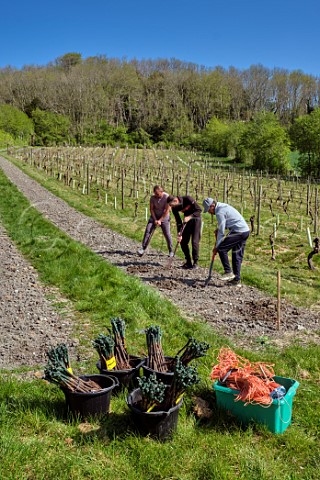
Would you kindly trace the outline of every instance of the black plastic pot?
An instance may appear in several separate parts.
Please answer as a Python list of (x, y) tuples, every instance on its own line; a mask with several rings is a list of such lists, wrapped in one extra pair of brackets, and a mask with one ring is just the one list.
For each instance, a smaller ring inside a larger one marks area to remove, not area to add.
[(140, 369), (143, 365), (146, 359), (137, 356), (131, 355), (129, 357), (129, 362), (132, 367), (131, 369), (117, 370), (112, 370), (102, 369), (100, 359), (96, 365), (101, 374), (106, 375), (111, 375), (117, 378), (119, 383), (119, 387), (115, 390), (117, 391), (122, 387), (136, 387), (136, 379), (139, 375)]
[(69, 412), (76, 416), (80, 416), (82, 419), (92, 416), (100, 415), (109, 413), (110, 409), (110, 401), (113, 389), (119, 385), (118, 379), (114, 377), (104, 375), (94, 374), (92, 375), (84, 375), (78, 377), (84, 380), (91, 380), (97, 383), (101, 388), (101, 390), (86, 393), (76, 392), (72, 392), (67, 389), (62, 388), (66, 399), (66, 404)]
[[(155, 373), (158, 380), (161, 380), (164, 384), (169, 385), (171, 384), (173, 380), (174, 372), (159, 372), (150, 368), (148, 365), (148, 359), (147, 359), (142, 367), (143, 373), (144, 376), (148, 377), (153, 373)], [(165, 357), (165, 361), (169, 361), (174, 359), (174, 357)]]
[(131, 411), (133, 421), (139, 433), (143, 436), (149, 435), (154, 438), (163, 441), (170, 439), (177, 428), (179, 411), (183, 402), (182, 398), (178, 403), (178, 404), (166, 411), (159, 411), (143, 412), (138, 408), (138, 404), (141, 400), (141, 392), (139, 388), (137, 388), (130, 393), (127, 398), (127, 404)]

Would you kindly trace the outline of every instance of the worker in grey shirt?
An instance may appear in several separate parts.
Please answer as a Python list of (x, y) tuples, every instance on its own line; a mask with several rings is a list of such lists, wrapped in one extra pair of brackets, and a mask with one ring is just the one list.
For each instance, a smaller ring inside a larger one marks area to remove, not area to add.
[[(242, 215), (233, 207), (227, 204), (215, 201), (211, 198), (206, 198), (203, 202), (204, 211), (216, 216), (218, 225), (216, 233), (216, 244), (213, 250), (213, 256), (218, 253), (224, 269), (224, 274), (221, 280), (229, 280), (229, 285), (241, 286), (240, 274), (246, 241), (250, 235), (250, 230)], [(232, 270), (228, 258), (228, 252), (232, 249)], [(228, 235), (225, 235), (225, 230), (229, 230)]]

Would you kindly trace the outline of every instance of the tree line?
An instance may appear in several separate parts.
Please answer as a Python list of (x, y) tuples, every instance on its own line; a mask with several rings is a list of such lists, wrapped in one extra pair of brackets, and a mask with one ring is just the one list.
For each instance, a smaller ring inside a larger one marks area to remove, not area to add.
[[(299, 164), (304, 173), (319, 176), (319, 159), (320, 149), (315, 138), (310, 138), (310, 123), (315, 123), (311, 130), (316, 132), (320, 92), (320, 79), (299, 70), (293, 71), (277, 68), (269, 69), (261, 65), (254, 65), (245, 70), (217, 67), (212, 69), (175, 59), (141, 60), (120, 60), (103, 56), (84, 58), (78, 53), (67, 53), (45, 66), (26, 66), (21, 69), (8, 67), (0, 70), (0, 143), (10, 140), (7, 135), (22, 139), (29, 136), (31, 143), (39, 145), (72, 144), (93, 145), (173, 145), (206, 150), (215, 155), (230, 156), (239, 161), (251, 164), (255, 168), (261, 168), (282, 173), (289, 168), (288, 157), (289, 148), (297, 148), (301, 155)], [(24, 114), (25, 129), (19, 124), (17, 111)], [(18, 129), (11, 129), (14, 122), (11, 117), (15, 117)]]

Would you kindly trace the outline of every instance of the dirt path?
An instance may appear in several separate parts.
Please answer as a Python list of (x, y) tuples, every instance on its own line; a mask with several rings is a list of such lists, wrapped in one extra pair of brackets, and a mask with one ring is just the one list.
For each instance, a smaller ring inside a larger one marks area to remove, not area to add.
[(143, 282), (154, 287), (180, 307), (188, 318), (206, 319), (218, 332), (231, 336), (237, 344), (253, 348), (259, 344), (259, 338), (263, 336), (281, 345), (295, 338), (302, 342), (310, 340), (319, 341), (319, 335), (314, 331), (319, 330), (320, 313), (295, 307), (282, 301), (282, 330), (280, 334), (275, 330), (276, 310), (276, 301), (253, 287), (243, 286), (239, 289), (232, 289), (221, 282), (215, 273), (208, 288), (203, 288), (203, 281), (209, 273), (207, 269), (200, 268), (195, 271), (184, 271), (179, 268), (181, 261), (175, 258), (171, 271), (167, 267), (168, 257), (164, 254), (152, 249), (143, 257), (139, 258), (136, 253), (139, 246), (136, 242), (114, 232), (71, 207), (65, 202), (49, 192), (5, 159), (0, 156), (0, 167), (8, 177), (43, 215), (72, 238), (81, 242), (110, 262), (129, 273), (140, 277)]

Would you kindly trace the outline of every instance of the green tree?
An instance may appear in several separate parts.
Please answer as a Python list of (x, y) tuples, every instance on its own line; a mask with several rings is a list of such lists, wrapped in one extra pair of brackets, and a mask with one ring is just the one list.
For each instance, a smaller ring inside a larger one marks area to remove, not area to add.
[(66, 71), (69, 71), (72, 67), (76, 65), (81, 64), (82, 60), (82, 55), (79, 53), (71, 52), (61, 56), (56, 59), (56, 64), (61, 67)]
[(203, 140), (203, 145), (204, 149), (210, 152), (214, 155), (224, 157), (228, 156), (228, 141), (229, 127), (226, 123), (221, 121), (216, 117), (212, 117), (207, 124), (202, 136)]
[(8, 133), (2, 130), (0, 130), (0, 148), (3, 148), (8, 146), (9, 145), (14, 145), (15, 142), (12, 136)]
[(240, 162), (246, 162), (247, 158), (247, 153), (244, 147), (241, 142), (242, 135), (244, 134), (246, 127), (246, 123), (242, 121), (239, 121), (230, 123), (226, 140), (226, 145), (228, 153), (228, 156), (232, 157), (235, 161)]
[(298, 167), (303, 175), (312, 175), (318, 177), (320, 176), (320, 109), (316, 108), (310, 115), (305, 115), (296, 119), (289, 132), (290, 133), (290, 137), (294, 147), (299, 151)]
[(0, 129), (10, 134), (13, 138), (21, 141), (25, 141), (29, 142), (30, 137), (33, 133), (34, 129), (32, 120), (23, 112), (16, 108), (10, 105), (0, 105)]
[(137, 129), (139, 130), (134, 131), (129, 134), (129, 143), (141, 146), (147, 145), (145, 146), (151, 147), (152, 145), (151, 137), (146, 131), (141, 128)]
[(63, 115), (53, 113), (53, 112), (44, 111), (37, 108), (37, 109), (32, 112), (32, 118), (34, 123), (36, 138), (36, 144), (40, 145), (49, 146), (56, 145), (69, 144), (71, 139), (70, 134), (70, 122), (69, 118)]
[(265, 170), (274, 173), (285, 173), (289, 168), (289, 138), (286, 131), (279, 123), (275, 115), (271, 113), (264, 112), (257, 113), (247, 125), (241, 137), (240, 143), (242, 147), (248, 152), (252, 162), (253, 169)]

